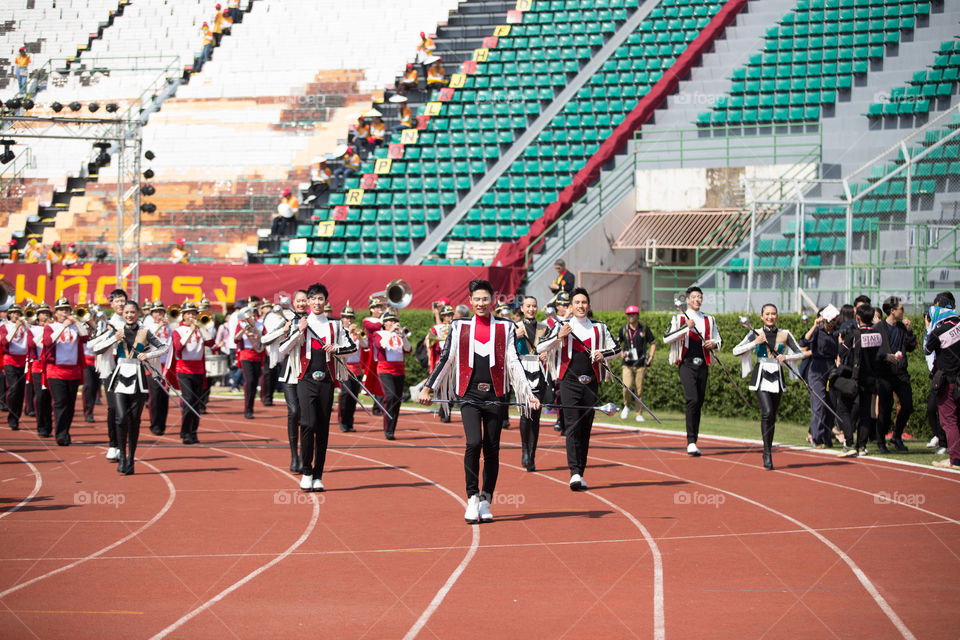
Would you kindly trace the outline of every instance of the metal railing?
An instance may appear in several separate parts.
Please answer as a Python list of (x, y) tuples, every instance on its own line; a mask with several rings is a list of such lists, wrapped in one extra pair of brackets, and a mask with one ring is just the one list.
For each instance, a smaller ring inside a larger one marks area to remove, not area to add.
[(33, 167), (33, 157), (31, 147), (25, 147), (10, 163), (4, 166), (0, 173), (0, 194), (5, 193), (8, 188), (19, 178), (20, 178), (25, 170)]

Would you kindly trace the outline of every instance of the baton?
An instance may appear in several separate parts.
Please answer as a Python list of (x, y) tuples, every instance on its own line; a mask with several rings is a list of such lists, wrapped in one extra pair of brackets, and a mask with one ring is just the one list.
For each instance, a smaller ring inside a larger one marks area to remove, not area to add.
[[(601, 406), (589, 406), (558, 404), (541, 404), (540, 407), (545, 407), (565, 409), (572, 409), (593, 410), (601, 412), (608, 416), (616, 414), (619, 410), (614, 403), (608, 403)], [(523, 407), (527, 406), (525, 403), (487, 400), (485, 401), (460, 400), (461, 401), (431, 399), (431, 402), (443, 404), (453, 404), (457, 402), (461, 404), (477, 404), (497, 406), (514, 406)]]
[(197, 410), (185, 400), (180, 392), (173, 388), (160, 371), (151, 364), (148, 360), (143, 361), (143, 363), (152, 373), (156, 375), (158, 382), (163, 390), (171, 397), (171, 391), (181, 403), (200, 419), (202, 417)]

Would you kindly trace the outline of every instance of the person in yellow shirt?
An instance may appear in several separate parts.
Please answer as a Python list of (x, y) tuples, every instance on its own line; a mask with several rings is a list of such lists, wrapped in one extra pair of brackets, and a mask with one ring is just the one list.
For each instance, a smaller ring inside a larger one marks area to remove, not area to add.
[(398, 83), (399, 87), (404, 90), (414, 90), (418, 88), (419, 74), (413, 63), (407, 63), (405, 71), (401, 79)]
[(205, 62), (211, 59), (214, 40), (213, 34), (207, 22), (204, 22), (201, 27), (203, 42), (203, 47), (200, 54), (195, 63), (194, 68), (194, 72), (200, 72)]
[(368, 145), (371, 149), (384, 143), (384, 139), (386, 135), (386, 126), (381, 117), (376, 117), (370, 127), (370, 132), (368, 140)]
[(442, 86), (447, 84), (447, 81), (445, 77), (445, 70), (441, 64), (441, 60), (437, 59), (428, 69), (427, 74), (427, 83), (428, 87)]
[(27, 54), (25, 47), (20, 47), (18, 56), (15, 58), (14, 67), (14, 73), (18, 83), (20, 93), (26, 93), (28, 77), (28, 67), (31, 62), (31, 58)]
[(355, 145), (359, 151), (363, 152), (364, 156), (369, 152), (368, 143), (368, 138), (370, 134), (370, 127), (363, 116), (359, 116), (357, 122), (352, 131), (353, 136), (348, 141)]
[(31, 238), (28, 243), (24, 253), (24, 262), (27, 264), (36, 264), (40, 262), (42, 256), (42, 252), (40, 246), (35, 238)]
[(330, 191), (333, 178), (333, 171), (327, 166), (326, 162), (322, 160), (311, 168), (311, 185), (308, 191), (308, 194), (304, 201), (305, 205), (309, 204), (324, 194)]
[(360, 170), (361, 162), (359, 155), (354, 150), (353, 146), (348, 146), (344, 158), (344, 165), (333, 173), (338, 181), (340, 186), (342, 187), (346, 179), (354, 176)]
[(417, 47), (416, 56), (417, 63), (426, 64), (427, 58), (433, 57), (436, 47), (435, 42), (423, 32), (420, 32), (420, 42)]
[(214, 40), (214, 46), (219, 46), (222, 38), (226, 20), (220, 4), (216, 4), (213, 20), (212, 32)]
[(63, 253), (60, 241), (54, 241), (46, 256), (46, 270), (48, 278), (52, 278), (52, 274), (53, 266), (61, 263), (63, 259)]
[(65, 268), (72, 268), (78, 265), (80, 261), (75, 242), (70, 242), (67, 247), (67, 248), (62, 257), (62, 263)]
[(171, 250), (171, 254), (169, 261), (174, 264), (184, 264), (188, 263), (188, 253), (185, 247), (185, 241), (182, 237), (175, 240), (175, 247)]
[(17, 241), (15, 239), (11, 239), (8, 244), (9, 256), (8, 261), (15, 264), (19, 261), (20, 255), (17, 245)]

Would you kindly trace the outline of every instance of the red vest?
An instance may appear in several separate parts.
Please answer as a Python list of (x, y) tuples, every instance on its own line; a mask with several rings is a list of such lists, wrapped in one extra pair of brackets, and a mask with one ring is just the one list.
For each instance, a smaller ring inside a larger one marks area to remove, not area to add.
[[(687, 344), (689, 339), (694, 339), (690, 335), (693, 331), (689, 331), (686, 339), (680, 348), (680, 357), (677, 362), (677, 366), (681, 365), (685, 357), (688, 350)], [(710, 323), (710, 317), (704, 314), (704, 334), (702, 338), (703, 341), (708, 340), (711, 334)], [(705, 364), (710, 365), (711, 363), (711, 350), (704, 349)], [(684, 314), (680, 316), (686, 321), (687, 316)]]
[[(491, 377), (496, 395), (503, 397), (506, 393), (505, 350), (507, 346), (507, 328), (504, 322), (493, 321), (493, 361), (490, 368)], [(464, 322), (460, 329), (457, 359), (459, 369), (456, 390), (458, 396), (463, 396), (467, 389), (472, 372), (470, 360), (470, 331), (471, 323)]]
[[(567, 341), (571, 339), (569, 335), (561, 340), (560, 353), (560, 360), (559, 379), (563, 379), (570, 362), (568, 354), (568, 346)], [(600, 333), (598, 325), (594, 324), (593, 329), (594, 333), (594, 337), (583, 342), (592, 349), (597, 349), (600, 342)], [(591, 362), (596, 379), (600, 380), (600, 368), (598, 362)]]
[[(310, 331), (309, 327), (306, 334), (300, 348), (300, 359), (301, 365), (298, 379), (302, 380), (311, 360), (307, 358), (308, 340), (313, 340), (310, 337)], [(336, 344), (336, 337), (334, 329), (334, 323), (328, 322), (327, 327), (329, 334), (329, 338), (321, 338), (325, 344)], [(327, 363), (327, 369), (332, 376), (334, 369), (334, 361), (331, 355), (324, 352)]]

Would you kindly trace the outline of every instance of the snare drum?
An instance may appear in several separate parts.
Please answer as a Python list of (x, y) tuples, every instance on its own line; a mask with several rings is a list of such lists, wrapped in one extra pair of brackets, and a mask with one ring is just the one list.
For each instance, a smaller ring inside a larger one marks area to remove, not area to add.
[(227, 354), (216, 354), (214, 355), (207, 355), (205, 359), (205, 366), (206, 376), (210, 378), (216, 378), (225, 376), (229, 373), (228, 358)]

